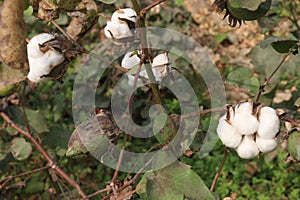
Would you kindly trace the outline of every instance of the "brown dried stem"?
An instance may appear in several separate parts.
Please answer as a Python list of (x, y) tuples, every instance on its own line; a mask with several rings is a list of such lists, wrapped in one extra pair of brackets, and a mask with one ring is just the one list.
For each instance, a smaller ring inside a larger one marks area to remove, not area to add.
[(221, 172), (227, 158), (229, 153), (230, 153), (230, 150), (227, 148), (226, 148), (222, 161), (219, 166), (217, 173), (215, 175), (214, 179), (210, 188), (211, 193), (213, 191), (216, 184), (219, 176)]
[(58, 175), (67, 181), (70, 185), (76, 189), (78, 193), (82, 198), (86, 198), (86, 196), (78, 184), (65, 173), (52, 159), (49, 155), (44, 149), (40, 143), (29, 133), (25, 131), (20, 128), (10, 119), (6, 113), (2, 112), (0, 112), (0, 116), (7, 122), (7, 124), (17, 131), (25, 137), (36, 146), (37, 149), (43, 156), (47, 161), (50, 168), (54, 170)]

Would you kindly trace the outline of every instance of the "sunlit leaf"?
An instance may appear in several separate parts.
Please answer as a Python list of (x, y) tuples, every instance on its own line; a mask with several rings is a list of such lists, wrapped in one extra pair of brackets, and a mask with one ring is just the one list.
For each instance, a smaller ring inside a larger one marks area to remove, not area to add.
[(23, 160), (29, 157), (32, 151), (32, 147), (30, 143), (28, 142), (23, 138), (18, 137), (16, 138), (15, 138), (11, 141), (10, 150), (15, 159), (19, 160)]
[(255, 95), (258, 92), (260, 84), (259, 80), (255, 77), (253, 77), (253, 73), (249, 68), (243, 67), (237, 67), (229, 73), (226, 79), (226, 83), (233, 86), (242, 87), (246, 89), (250, 92), (251, 95)]

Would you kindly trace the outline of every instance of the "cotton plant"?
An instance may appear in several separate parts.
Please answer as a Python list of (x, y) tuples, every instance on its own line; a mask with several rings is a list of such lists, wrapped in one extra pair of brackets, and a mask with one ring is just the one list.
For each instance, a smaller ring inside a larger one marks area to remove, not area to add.
[(27, 45), (27, 52), (29, 64), (29, 72), (27, 76), (27, 77), (30, 81), (34, 83), (38, 83), (42, 81), (47, 79), (46, 77), (50, 72), (52, 68), (64, 62), (65, 61), (65, 57), (64, 56), (61, 52), (57, 51), (53, 48), (47, 49), (42, 49), (41, 46), (45, 43), (56, 38), (53, 34), (43, 33), (42, 33), (35, 36), (31, 39)]
[[(156, 82), (160, 83), (163, 79), (163, 78), (167, 76), (171, 69), (171, 66), (170, 61), (168, 57), (168, 52), (163, 52), (154, 57), (152, 62), (151, 65), (153, 74)], [(126, 53), (123, 58), (121, 64), (122, 67), (129, 70), (139, 65), (141, 60), (140, 57), (141, 51), (137, 50), (139, 51), (134, 51)], [(132, 86), (134, 82), (134, 76), (128, 73), (127, 72), (128, 81), (128, 85)], [(146, 70), (144, 69), (140, 71), (139, 76), (145, 78), (145, 79), (149, 79), (149, 77)], [(137, 84), (140, 85), (142, 84), (142, 81), (139, 77)]]
[(237, 152), (240, 157), (246, 159), (250, 159), (258, 156), (260, 152), (265, 153), (272, 151), (277, 147), (276, 135), (279, 131), (280, 121), (278, 116), (275, 110), (270, 107), (257, 105), (252, 102), (244, 102), (238, 104), (234, 106), (229, 106), (226, 114), (219, 119), (219, 123), (217, 128), (217, 132), (220, 139), (224, 145), (230, 148), (234, 148)]

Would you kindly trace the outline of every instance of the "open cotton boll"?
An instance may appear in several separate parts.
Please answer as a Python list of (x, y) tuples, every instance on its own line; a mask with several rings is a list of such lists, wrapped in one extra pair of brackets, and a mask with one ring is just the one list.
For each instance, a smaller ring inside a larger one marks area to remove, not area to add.
[(55, 37), (51, 34), (46, 33), (42, 33), (35, 36), (31, 39), (27, 45), (27, 54), (29, 59), (32, 58), (38, 58), (44, 55), (44, 53), (40, 50), (40, 46), (38, 45), (41, 45), (46, 42), (54, 38)]
[(29, 59), (30, 70), (27, 76), (27, 77), (31, 82), (38, 83), (47, 78), (41, 76), (46, 75), (50, 73), (50, 69), (51, 65), (50, 60), (43, 56), (44, 57), (42, 57), (35, 59)]
[(140, 61), (140, 59), (138, 55), (133, 51), (131, 52), (129, 52), (125, 54), (122, 60), (121, 65), (123, 68), (130, 69), (134, 67), (135, 66), (139, 65)]
[(170, 60), (169, 62), (168, 53), (166, 52), (159, 54), (153, 58), (152, 67), (156, 67), (158, 66), (165, 65), (169, 64)]
[(245, 102), (237, 105), (236, 104), (235, 111), (235, 115), (232, 121), (234, 127), (237, 131), (243, 135), (250, 135), (254, 133), (258, 130), (259, 124), (259, 123), (257, 119), (253, 114), (252, 116), (253, 104), (249, 102)]
[(119, 22), (119, 20), (125, 20), (123, 19), (136, 23), (137, 15), (137, 13), (131, 8), (122, 8), (124, 9), (119, 9), (114, 12), (111, 18), (111, 21), (115, 22)]
[(241, 135), (234, 129), (232, 125), (231, 125), (226, 121), (226, 114), (219, 119), (219, 123), (217, 128), (217, 132), (220, 139), (225, 146), (232, 148), (237, 148), (240, 143), (242, 139), (242, 135)]
[(104, 29), (105, 36), (108, 38), (122, 39), (123, 38), (132, 37), (133, 35), (128, 25), (124, 21), (124, 23), (108, 21), (106, 27)]
[(56, 66), (62, 63), (65, 59), (65, 57), (63, 56), (64, 55), (54, 50), (48, 50), (45, 54), (44, 56), (48, 59), (49, 59), (51, 66)]
[(258, 147), (261, 152), (266, 153), (274, 150), (277, 146), (277, 141), (274, 139), (266, 139), (261, 137), (257, 135), (256, 138), (256, 143)]
[(237, 152), (239, 156), (240, 157), (244, 159), (250, 159), (255, 157), (259, 154), (259, 150), (257, 144), (255, 143), (253, 135), (248, 135), (250, 136), (244, 136), (240, 144), (236, 149)]
[(259, 136), (266, 139), (270, 139), (274, 138), (277, 133), (279, 132), (280, 122), (279, 117), (278, 117), (276, 112), (273, 108), (269, 107), (262, 107), (260, 110), (259, 116), (259, 120), (260, 124), (257, 132)]

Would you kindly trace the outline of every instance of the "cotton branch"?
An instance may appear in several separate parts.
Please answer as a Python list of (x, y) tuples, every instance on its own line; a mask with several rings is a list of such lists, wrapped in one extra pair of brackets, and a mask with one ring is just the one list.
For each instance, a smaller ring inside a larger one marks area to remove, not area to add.
[(77, 183), (66, 174), (52, 159), (49, 155), (44, 149), (40, 143), (29, 133), (25, 131), (20, 128), (10, 119), (6, 113), (2, 112), (0, 112), (0, 116), (5, 120), (7, 124), (17, 131), (35, 145), (37, 149), (43, 156), (47, 161), (48, 163), (49, 168), (53, 169), (58, 175), (67, 181), (70, 185), (76, 189), (78, 193), (82, 198), (86, 198), (86, 196), (85, 194)]

